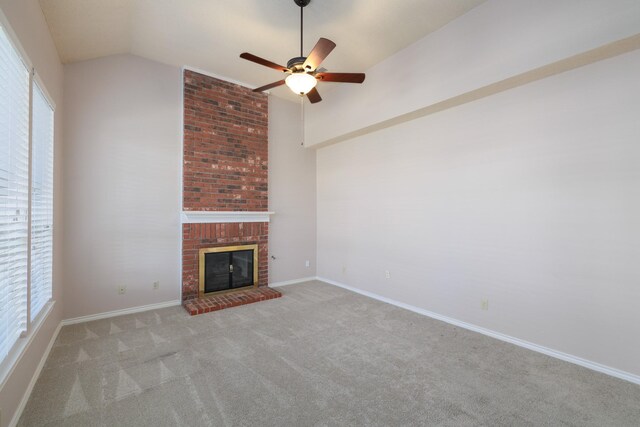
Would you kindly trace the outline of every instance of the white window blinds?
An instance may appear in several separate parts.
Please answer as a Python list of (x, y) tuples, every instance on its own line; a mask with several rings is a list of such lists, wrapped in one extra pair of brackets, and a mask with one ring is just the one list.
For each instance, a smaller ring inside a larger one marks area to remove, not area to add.
[(53, 110), (42, 91), (35, 83), (32, 99), (32, 182), (31, 219), (31, 276), (30, 285), (31, 321), (37, 316), (45, 304), (52, 298), (52, 263), (53, 209)]
[(29, 71), (10, 42), (4, 30), (0, 26), (0, 361), (5, 357), (22, 332), (26, 330), (27, 311), (28, 227), (29, 163)]

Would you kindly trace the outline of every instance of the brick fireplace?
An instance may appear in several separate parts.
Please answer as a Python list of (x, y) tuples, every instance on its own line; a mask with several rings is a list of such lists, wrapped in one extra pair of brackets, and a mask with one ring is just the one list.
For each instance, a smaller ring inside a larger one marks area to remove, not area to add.
[(259, 222), (257, 223), (199, 223), (183, 224), (183, 250), (182, 254), (183, 278), (183, 285), (182, 296), (183, 300), (198, 298), (199, 278), (199, 250), (205, 248), (220, 247), (238, 244), (258, 244), (258, 287), (268, 285), (268, 222)]
[[(268, 236), (269, 232), (268, 193), (268, 95), (253, 92), (248, 88), (185, 69), (184, 76), (184, 135), (183, 158), (182, 291), (183, 305), (193, 314), (279, 296), (277, 291), (268, 289)], [(258, 288), (235, 293), (199, 296), (199, 251), (203, 248), (255, 244), (258, 248)]]

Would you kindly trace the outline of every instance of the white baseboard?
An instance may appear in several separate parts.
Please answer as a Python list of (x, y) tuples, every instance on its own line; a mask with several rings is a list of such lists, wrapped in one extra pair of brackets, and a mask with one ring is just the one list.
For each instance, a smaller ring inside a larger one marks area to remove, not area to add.
[(15, 427), (17, 424), (22, 414), (31, 394), (53, 346), (62, 326), (62, 322), (60, 322), (56, 328), (45, 351), (42, 356), (38, 365), (34, 372), (26, 390), (17, 408), (11, 421), (9, 422), (8, 427)]
[(182, 301), (180, 300), (173, 300), (165, 302), (152, 304), (124, 309), (106, 312), (90, 315), (73, 318), (63, 320), (62, 323), (63, 326), (86, 322), (124, 315), (137, 313), (152, 310), (176, 306), (181, 305)]
[(308, 277), (297, 279), (272, 283), (269, 284), (269, 287), (278, 287), (285, 286), (302, 283), (310, 281), (317, 280), (317, 277), (313, 276), (309, 277)]
[(573, 355), (552, 349), (498, 332), (462, 321), (394, 300), (328, 279), (320, 277), (316, 277), (315, 279), (374, 299), (400, 307), (428, 317), (432, 318), (475, 332), (537, 352), (565, 361), (602, 373), (621, 379), (640, 385), (640, 376), (578, 357)]

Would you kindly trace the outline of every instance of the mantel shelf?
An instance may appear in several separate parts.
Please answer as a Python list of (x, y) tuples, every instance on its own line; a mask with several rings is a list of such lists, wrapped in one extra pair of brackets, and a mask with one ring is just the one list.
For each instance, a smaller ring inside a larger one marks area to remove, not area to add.
[(183, 211), (181, 214), (181, 223), (229, 223), (252, 222), (269, 222), (271, 214), (272, 216), (276, 212), (258, 211)]

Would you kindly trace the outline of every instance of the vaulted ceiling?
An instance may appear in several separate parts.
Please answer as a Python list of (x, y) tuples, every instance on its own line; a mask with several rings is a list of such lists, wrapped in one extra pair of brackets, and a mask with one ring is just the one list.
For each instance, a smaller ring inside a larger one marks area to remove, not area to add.
[[(291, 0), (39, 0), (62, 61), (69, 63), (121, 53), (130, 53), (170, 65), (195, 67), (251, 85), (259, 86), (279, 79), (277, 72), (240, 59), (239, 54), (246, 51), (284, 65), (290, 57), (299, 56), (299, 8)], [(350, 0), (313, 0), (305, 9), (304, 54), (308, 53), (320, 36), (333, 40), (338, 46), (322, 65), (330, 71), (361, 72), (451, 21), (485, 0)], [(276, 95), (287, 96), (288, 89), (283, 87), (273, 90)], [(411, 64), (398, 64), (399, 68)]]

